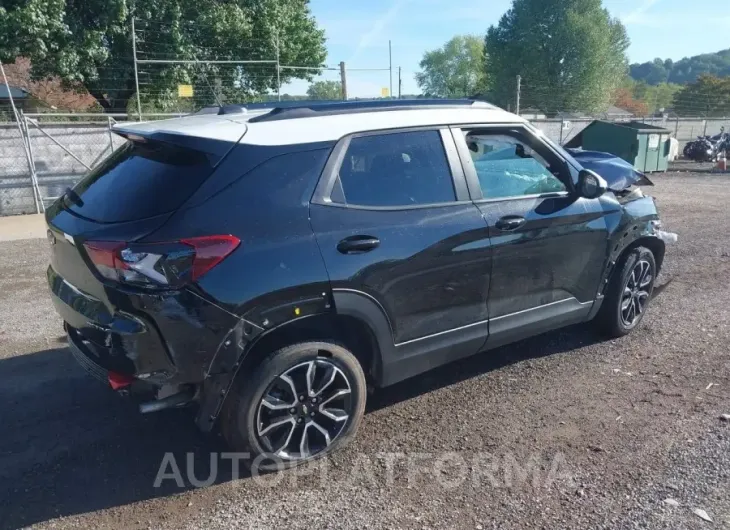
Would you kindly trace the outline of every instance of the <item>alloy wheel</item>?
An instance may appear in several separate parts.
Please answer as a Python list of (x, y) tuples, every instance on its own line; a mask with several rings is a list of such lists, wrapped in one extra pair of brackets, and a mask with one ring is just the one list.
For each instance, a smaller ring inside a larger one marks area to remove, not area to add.
[(627, 328), (631, 328), (637, 324), (643, 313), (649, 300), (651, 285), (653, 281), (653, 273), (652, 266), (647, 260), (640, 260), (635, 265), (624, 287), (621, 301), (620, 310), (622, 322)]
[(333, 443), (342, 432), (352, 412), (351, 385), (345, 373), (328, 359), (319, 358), (296, 365), (277, 377), (265, 391), (258, 406), (256, 421), (257, 437), (264, 448), (275, 457), (288, 461), (303, 460), (323, 451)]

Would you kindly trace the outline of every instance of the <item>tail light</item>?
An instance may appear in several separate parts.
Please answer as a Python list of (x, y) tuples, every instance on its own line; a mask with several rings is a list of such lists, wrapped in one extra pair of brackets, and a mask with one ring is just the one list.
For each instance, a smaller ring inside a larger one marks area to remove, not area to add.
[(143, 244), (101, 241), (86, 241), (84, 246), (89, 257), (100, 274), (105, 278), (123, 283), (146, 288), (176, 288), (197, 280), (213, 268), (239, 246), (241, 240), (231, 235), (219, 235), (184, 239), (174, 242)]

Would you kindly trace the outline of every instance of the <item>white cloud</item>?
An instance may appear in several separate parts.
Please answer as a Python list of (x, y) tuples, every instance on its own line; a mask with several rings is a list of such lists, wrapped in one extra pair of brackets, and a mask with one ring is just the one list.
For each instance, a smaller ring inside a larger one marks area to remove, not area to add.
[(355, 50), (347, 62), (352, 62), (356, 60), (364, 49), (368, 48), (376, 41), (381, 38), (383, 30), (393, 21), (401, 9), (410, 0), (395, 0), (391, 6), (375, 20), (368, 31), (361, 35)]
[(620, 18), (625, 25), (636, 24), (641, 24), (647, 21), (647, 18), (643, 15), (662, 0), (643, 0), (638, 7)]

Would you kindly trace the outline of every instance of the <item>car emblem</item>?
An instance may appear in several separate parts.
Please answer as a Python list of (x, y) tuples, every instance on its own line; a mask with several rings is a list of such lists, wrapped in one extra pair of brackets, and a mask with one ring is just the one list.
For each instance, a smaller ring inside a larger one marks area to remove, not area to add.
[(56, 242), (56, 238), (52, 231), (51, 230), (47, 230), (47, 239), (49, 243), (49, 244), (54, 245)]

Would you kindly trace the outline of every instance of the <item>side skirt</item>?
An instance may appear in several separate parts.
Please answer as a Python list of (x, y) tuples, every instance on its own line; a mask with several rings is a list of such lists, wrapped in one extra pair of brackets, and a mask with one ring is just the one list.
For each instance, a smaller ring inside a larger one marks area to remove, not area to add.
[(523, 311), (424, 337), (396, 345), (392, 356), (383, 355), (382, 379), (381, 386), (388, 386), (450, 362), (556, 329), (585, 321), (593, 316), (593, 309), (600, 306), (600, 300), (583, 303), (574, 298), (570, 298)]

